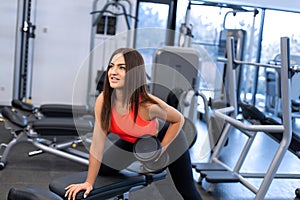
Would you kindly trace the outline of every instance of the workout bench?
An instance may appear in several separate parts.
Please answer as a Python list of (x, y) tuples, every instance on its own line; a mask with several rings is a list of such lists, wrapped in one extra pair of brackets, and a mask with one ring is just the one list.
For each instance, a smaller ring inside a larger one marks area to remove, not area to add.
[(34, 105), (29, 103), (23, 102), (17, 99), (13, 99), (11, 102), (11, 106), (19, 111), (23, 114), (30, 119), (40, 119), (44, 117), (56, 117), (67, 118), (80, 117), (90, 115), (89, 109), (88, 106), (82, 105), (61, 104), (43, 104), (39, 107), (34, 106)]
[[(124, 170), (119, 172), (119, 174), (112, 176), (98, 176), (95, 182), (93, 189), (90, 193), (85, 199), (88, 200), (97, 200), (113, 198), (120, 199), (129, 200), (129, 192), (143, 188), (156, 181), (164, 179), (166, 176), (166, 171), (156, 174), (143, 174), (127, 171), (129, 170)], [(71, 184), (83, 182), (87, 175), (87, 171), (83, 171), (85, 172), (81, 172), (69, 175), (53, 180), (49, 185), (50, 191), (46, 189), (25, 187), (17, 187), (11, 188), (8, 194), (8, 200), (15, 200), (19, 199), (28, 200), (60, 200), (65, 199), (65, 187)], [(76, 199), (83, 199), (84, 190), (77, 194)]]
[[(6, 147), (5, 151), (1, 159), (1, 170), (5, 167), (7, 155), (11, 148), (17, 143), (21, 141), (25, 141), (32, 142), (33, 145), (46, 152), (49, 152), (73, 160), (88, 164), (87, 158), (81, 158), (56, 148), (55, 147), (60, 145), (49, 146), (36, 141), (36, 137), (33, 137), (29, 134), (30, 130), (44, 136), (53, 134), (54, 129), (56, 128), (60, 131), (73, 135), (72, 131), (76, 131), (76, 128), (71, 126), (71, 122), (69, 127), (63, 122), (59, 128), (56, 120), (63, 120), (60, 118), (43, 118), (39, 120), (36, 120), (29, 124), (25, 117), (5, 106), (2, 111), (2, 115), (6, 119), (5, 123), (11, 127), (14, 133), (15, 137)], [(145, 187), (153, 182), (164, 179), (166, 176), (166, 170), (159, 173), (142, 173), (137, 170), (137, 172), (126, 170), (122, 170), (120, 173), (113, 176), (98, 176), (95, 182), (94, 187), (86, 199), (106, 199), (115, 197), (118, 199), (129, 199), (128, 195), (130, 191), (138, 190)], [(84, 172), (76, 173), (58, 178), (52, 181), (49, 185), (50, 190), (42, 188), (22, 187), (15, 187), (11, 188), (8, 194), (8, 200), (22, 199), (25, 200), (53, 200), (64, 199), (65, 191), (65, 187), (71, 184), (83, 182), (87, 175), (87, 171)], [(92, 126), (84, 120), (78, 127), (87, 131), (91, 131)], [(78, 193), (76, 199), (82, 199), (84, 191)], [(51, 122), (56, 124), (54, 128), (51, 124)]]
[[(82, 143), (82, 139), (79, 137), (78, 132), (86, 134), (92, 132), (93, 128), (93, 124), (90, 120), (67, 118), (42, 118), (38, 120), (30, 121), (23, 115), (15, 111), (8, 107), (4, 107), (2, 110), (2, 115), (5, 120), (5, 127), (10, 130), (14, 137), (8, 144), (0, 144), (0, 150), (5, 149), (1, 157), (0, 166), (0, 170), (4, 169), (7, 162), (7, 158), (9, 153), (13, 147), (17, 144), (21, 142), (31, 142), (39, 150), (30, 155), (34, 155), (40, 153), (47, 152), (65, 158), (87, 165), (88, 165), (88, 153), (86, 152), (80, 151), (74, 148), (77, 144)], [(58, 144), (55, 140), (59, 137), (66, 137), (71, 139)], [(52, 140), (48, 139), (52, 137)]]

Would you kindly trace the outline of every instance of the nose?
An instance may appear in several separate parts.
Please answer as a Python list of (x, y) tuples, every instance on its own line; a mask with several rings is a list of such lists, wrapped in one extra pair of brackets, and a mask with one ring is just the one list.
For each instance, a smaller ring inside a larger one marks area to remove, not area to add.
[(114, 66), (110, 68), (111, 73), (113, 74), (117, 74), (117, 68)]

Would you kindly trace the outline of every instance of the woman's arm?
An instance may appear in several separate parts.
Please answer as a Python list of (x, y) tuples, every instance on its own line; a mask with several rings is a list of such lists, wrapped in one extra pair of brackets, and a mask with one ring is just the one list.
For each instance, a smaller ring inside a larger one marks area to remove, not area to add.
[[(92, 142), (90, 147), (89, 160), (88, 174), (86, 180), (90, 185), (93, 185), (95, 181), (99, 171), (103, 155), (104, 147), (106, 139), (106, 135), (107, 135), (102, 129), (100, 125), (100, 121), (96, 120), (94, 127)], [(97, 113), (96, 111), (95, 114)]]
[(158, 104), (159, 105), (154, 104), (149, 107), (149, 112), (150, 118), (158, 118), (169, 123), (169, 127), (161, 143), (164, 151), (171, 143), (176, 137), (182, 128), (182, 127), (184, 123), (184, 117), (180, 112), (157, 97), (152, 95), (150, 95)]
[(95, 113), (95, 120), (93, 134), (92, 142), (90, 147), (89, 156), (89, 161), (88, 174), (86, 179), (84, 183), (78, 184), (73, 184), (67, 187), (65, 196), (67, 196), (69, 200), (70, 199), (75, 199), (78, 192), (82, 190), (85, 190), (84, 196), (87, 196), (92, 189), (93, 189), (93, 185), (97, 177), (100, 167), (103, 155), (104, 147), (106, 139), (107, 133), (107, 132), (102, 129), (100, 124), (101, 112), (103, 101), (103, 97), (102, 92), (97, 99), (95, 105), (94, 109)]

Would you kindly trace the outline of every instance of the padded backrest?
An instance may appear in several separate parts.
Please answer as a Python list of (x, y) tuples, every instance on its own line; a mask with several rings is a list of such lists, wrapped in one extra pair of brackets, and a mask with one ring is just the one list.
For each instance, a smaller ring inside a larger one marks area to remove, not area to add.
[(88, 106), (84, 105), (80, 105), (62, 104), (42, 104), (39, 109), (45, 116), (50, 117), (71, 117), (72, 119), (73, 115), (75, 117), (83, 115), (87, 115), (89, 111)]
[(23, 102), (17, 99), (13, 99), (11, 103), (13, 107), (17, 108), (18, 109), (29, 112), (33, 112), (35, 110), (35, 106), (29, 103)]
[(30, 188), (24, 187), (26, 188), (20, 187), (15, 187), (10, 189), (7, 198), (9, 200), (61, 200), (61, 198), (57, 195), (49, 191), (50, 190), (35, 188)]
[(180, 104), (179, 105), (179, 100), (181, 96), (184, 92), (184, 90), (180, 88), (174, 88), (174, 89), (170, 91), (167, 97), (167, 104), (175, 108), (180, 111), (181, 111)]
[[(90, 193), (86, 199), (101, 199), (112, 198), (123, 193), (129, 191), (133, 187), (138, 186), (142, 187), (147, 184), (146, 180), (146, 176), (135, 173), (128, 172), (123, 174), (122, 173), (110, 176), (98, 176), (94, 184), (94, 189)], [(87, 175), (87, 171), (81, 172), (68, 175), (58, 178), (52, 181), (49, 185), (50, 190), (55, 193), (59, 196), (64, 197), (65, 193), (65, 187), (71, 184), (75, 183), (79, 183), (84, 181)], [(82, 191), (77, 194), (77, 199), (80, 199), (84, 196)]]
[(242, 116), (243, 114), (244, 119), (252, 119), (260, 121), (262, 121), (266, 118), (264, 114), (265, 113), (263, 113), (254, 106), (250, 104), (244, 102), (240, 102), (237, 104), (241, 107), (242, 111)]
[(27, 119), (22, 115), (16, 112), (14, 112), (8, 107), (4, 107), (1, 112), (3, 117), (8, 120), (12, 123), (22, 128), (26, 127), (28, 123)]

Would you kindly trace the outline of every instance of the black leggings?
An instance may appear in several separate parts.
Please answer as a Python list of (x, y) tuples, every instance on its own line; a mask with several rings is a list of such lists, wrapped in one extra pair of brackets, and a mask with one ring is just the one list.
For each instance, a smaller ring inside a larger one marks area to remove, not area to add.
[[(169, 146), (167, 150), (170, 158), (170, 164), (168, 166), (169, 171), (176, 188), (181, 195), (185, 200), (200, 200), (202, 199), (195, 185), (193, 177), (192, 170), (190, 155), (188, 149), (188, 145), (183, 131), (181, 131), (174, 141)], [(116, 173), (120, 170), (124, 169), (136, 160), (132, 152), (133, 150), (133, 143), (118, 139), (114, 144), (107, 147), (103, 156), (103, 159), (99, 173), (99, 175), (112, 175)], [(161, 125), (161, 129), (159, 132), (158, 137), (161, 141), (165, 134), (169, 124), (165, 124)]]

